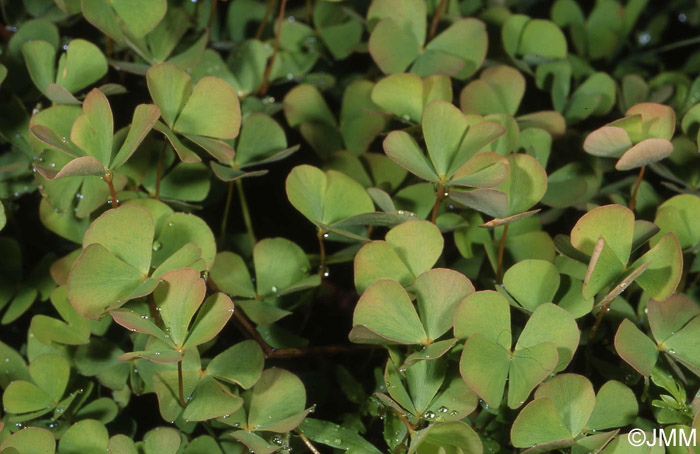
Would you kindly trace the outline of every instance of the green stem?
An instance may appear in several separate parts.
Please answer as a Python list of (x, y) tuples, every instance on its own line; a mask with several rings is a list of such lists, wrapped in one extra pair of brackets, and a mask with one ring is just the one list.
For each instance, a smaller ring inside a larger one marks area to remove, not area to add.
[(221, 224), (219, 238), (219, 246), (223, 249), (226, 235), (228, 220), (232, 198), (234, 183), (233, 181), (229, 182), (229, 183), (222, 221)]
[(317, 232), (317, 237), (319, 245), (320, 260), (319, 269), (319, 273), (323, 276), (325, 276), (326, 270), (326, 253), (325, 249), (324, 238), (325, 232), (319, 228)]
[(680, 48), (697, 44), (700, 44), (700, 37), (694, 37), (684, 40), (683, 40), (653, 49), (640, 54), (632, 55), (628, 58), (624, 60), (622, 64), (624, 64), (650, 56), (666, 52)]
[(503, 260), (505, 244), (507, 234), (508, 230), (509, 224), (505, 224), (503, 232), (500, 240), (498, 253), (497, 264), (497, 269), (496, 274), (497, 282), (499, 285), (502, 281), (503, 269)]
[(155, 188), (155, 199), (160, 201), (160, 187), (162, 178), (163, 166), (163, 160), (165, 152), (167, 146), (167, 142), (168, 141), (164, 140), (163, 145), (159, 153), (157, 164), (157, 168)]
[(239, 197), (243, 217), (250, 243), (251, 249), (255, 247), (256, 242), (256, 238), (253, 227), (252, 220), (250, 214), (241, 179), (235, 181), (237, 190)]
[(182, 369), (182, 360), (181, 358), (179, 362), (178, 360), (178, 382), (179, 398), (182, 409), (186, 407), (186, 402), (184, 396), (183, 374)]

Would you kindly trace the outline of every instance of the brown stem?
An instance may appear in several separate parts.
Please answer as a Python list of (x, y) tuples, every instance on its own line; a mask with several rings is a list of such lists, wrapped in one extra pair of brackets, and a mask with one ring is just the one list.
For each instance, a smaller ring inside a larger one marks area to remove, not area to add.
[(506, 238), (508, 230), (509, 224), (505, 224), (502, 235), (500, 240), (498, 253), (496, 277), (499, 284), (502, 282), (503, 266), (503, 258)]
[(299, 428), (296, 428), (295, 430), (309, 450), (314, 454), (320, 454), (320, 453), (311, 442), (303, 433)]
[(256, 31), (255, 38), (256, 40), (260, 40), (265, 27), (266, 26), (273, 9), (276, 0), (268, 0), (266, 10), (262, 19)]
[(259, 96), (264, 96), (269, 88), (269, 81), (273, 65), (278, 51), (281, 31), (286, 5), (286, 0), (281, 0), (278, 19), (277, 27), (274, 40), (273, 52), (268, 61), (262, 82), (258, 91)]
[(224, 247), (224, 243), (226, 236), (227, 226), (228, 220), (234, 185), (234, 180), (229, 183), (227, 194), (221, 226), (220, 230), (219, 239), (219, 245), (222, 249)]
[(305, 4), (306, 8), (306, 20), (308, 25), (311, 25), (312, 21), (312, 0), (306, 0)]
[(604, 314), (609, 311), (609, 308), (612, 302), (611, 300), (610, 302), (609, 302), (602, 306), (600, 312), (596, 315), (596, 320), (589, 334), (589, 339), (593, 339), (602, 321)]
[(13, 34), (10, 30), (8, 30), (4, 24), (0, 23), (0, 34), (2, 38), (8, 41), (12, 38)]
[(634, 211), (636, 207), (636, 200), (638, 191), (644, 176), (645, 170), (645, 166), (642, 166), (640, 169), (637, 180), (636, 180), (629, 204), (629, 208)]
[(112, 205), (112, 208), (116, 208), (118, 204), (118, 200), (116, 194), (113, 182), (111, 178), (111, 174), (109, 173), (105, 173), (104, 178), (104, 179), (107, 183), (109, 187)]
[(409, 436), (415, 432), (415, 428), (406, 417), (404, 414), (392, 407), (387, 407), (387, 409), (397, 416), (400, 421), (404, 424), (407, 429), (407, 432), (402, 441), (397, 446), (394, 452), (399, 453), (404, 447), (407, 441)]
[(218, 0), (212, 0), (211, 10), (210, 11), (210, 15), (207, 27), (209, 29), (211, 29), (216, 13), (217, 6)]
[(164, 139), (163, 146), (161, 149), (158, 157), (156, 178), (155, 191), (155, 199), (158, 200), (160, 199), (160, 188), (162, 176), (163, 168), (162, 170), (163, 165), (163, 161), (166, 147), (167, 147), (167, 141)]
[(150, 316), (153, 321), (158, 327), (162, 329), (164, 328), (164, 324), (159, 312), (154, 298), (153, 293), (151, 293), (148, 298)]
[(319, 273), (323, 276), (326, 271), (326, 254), (325, 249), (324, 238), (325, 232), (319, 228), (317, 232), (317, 236), (319, 245), (320, 260), (319, 267)]
[(436, 200), (432, 210), (431, 217), (431, 222), (435, 225), (439, 207), (444, 196), (444, 188), (442, 182), (439, 182), (436, 194)]
[(184, 396), (183, 374), (182, 369), (182, 358), (178, 363), (178, 378), (179, 398), (181, 407), (185, 408), (186, 406), (186, 402)]
[(266, 358), (283, 359), (287, 359), (318, 355), (331, 355), (345, 353), (359, 353), (377, 349), (377, 346), (369, 345), (359, 344), (357, 345), (334, 345), (322, 346), (300, 347), (299, 348), (293, 347), (270, 351)]
[(259, 345), (263, 351), (265, 357), (268, 357), (274, 350), (262, 337), (259, 333), (246, 318), (240, 311), (236, 310), (233, 314), (234, 314), (234, 321), (239, 327), (243, 331), (252, 339), (256, 341)]
[(105, 53), (108, 60), (112, 58), (113, 54), (113, 42), (111, 38), (107, 37), (106, 38), (105, 49)]
[(435, 35), (438, 23), (439, 23), (440, 17), (445, 6), (447, 0), (441, 0), (435, 13), (433, 17), (430, 29), (428, 40), (432, 40)]

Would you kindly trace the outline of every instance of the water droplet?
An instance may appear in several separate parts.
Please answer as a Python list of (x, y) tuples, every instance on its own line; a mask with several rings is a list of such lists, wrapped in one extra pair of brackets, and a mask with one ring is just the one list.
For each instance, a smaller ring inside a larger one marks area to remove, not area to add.
[(441, 413), (446, 413), (448, 412), (448, 408), (444, 406), (441, 406), (438, 411)]
[(278, 288), (276, 286), (272, 286), (271, 290), (273, 293), (277, 293), (278, 292)]
[(435, 413), (432, 411), (428, 411), (424, 414), (424, 418), (427, 419), (434, 419), (435, 417)]
[(162, 243), (159, 241), (157, 240), (153, 242), (152, 249), (154, 252), (160, 250), (162, 247)]
[(173, 227), (175, 225), (174, 222), (169, 222), (168, 225), (169, 227)]

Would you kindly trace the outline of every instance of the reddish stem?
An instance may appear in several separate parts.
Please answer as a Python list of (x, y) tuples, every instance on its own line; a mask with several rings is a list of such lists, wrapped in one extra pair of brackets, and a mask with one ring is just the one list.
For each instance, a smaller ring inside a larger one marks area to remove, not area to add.
[(281, 31), (286, 5), (286, 0), (281, 0), (277, 26), (274, 42), (273, 52), (268, 61), (262, 82), (258, 92), (259, 96), (264, 96), (266, 94), (269, 87), (269, 80), (271, 75), (271, 71), (278, 51)]
[(109, 187), (112, 205), (113, 208), (116, 208), (118, 204), (118, 201), (113, 183), (110, 173), (105, 173), (104, 178), (107, 183)]
[(431, 222), (436, 225), (436, 220), (440, 204), (444, 196), (444, 188), (442, 182), (440, 182), (437, 189), (436, 196), (436, 200), (432, 210), (431, 217)]
[(435, 35), (440, 18), (441, 15), (446, 3), (446, 0), (441, 0), (435, 13), (433, 17), (431, 25), (428, 39), (431, 40)]
[(636, 200), (639, 188), (643, 179), (645, 171), (645, 166), (642, 166), (640, 169), (630, 200), (629, 207), (633, 212), (636, 207)]

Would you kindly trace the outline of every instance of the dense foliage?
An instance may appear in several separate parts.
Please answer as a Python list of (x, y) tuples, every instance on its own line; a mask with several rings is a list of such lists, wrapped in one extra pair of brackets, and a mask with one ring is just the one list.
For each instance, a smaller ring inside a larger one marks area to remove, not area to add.
[[(0, 142), (0, 325), (0, 454), (202, 454), (318, 452), (360, 454), (471, 454), (516, 452), (663, 453), (664, 447), (632, 446), (628, 432), (700, 428), (700, 102), (700, 4), (691, 0), (514, 1), (465, 0), (0, 0)], [(700, 448), (675, 447), (670, 453), (700, 452)]]

